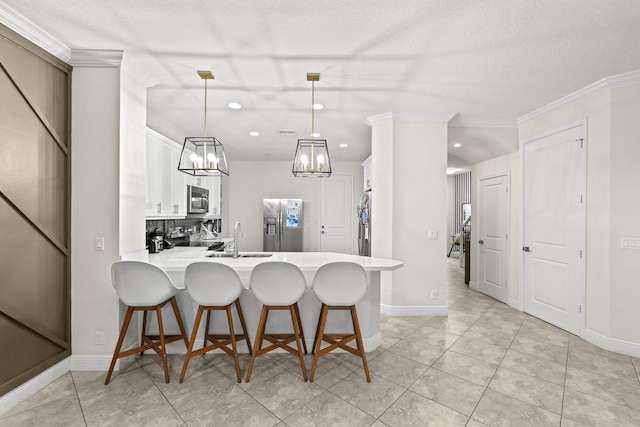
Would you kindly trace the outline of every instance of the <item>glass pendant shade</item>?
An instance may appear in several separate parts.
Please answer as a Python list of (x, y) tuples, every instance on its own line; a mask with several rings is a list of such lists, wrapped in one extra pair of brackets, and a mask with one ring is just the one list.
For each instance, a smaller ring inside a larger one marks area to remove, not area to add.
[(178, 167), (178, 170), (194, 176), (208, 176), (222, 174), (229, 176), (229, 172), (227, 162), (222, 143), (214, 137), (186, 137), (184, 141), (183, 147)]
[(295, 177), (330, 177), (332, 172), (328, 149), (327, 141), (314, 139), (317, 135), (315, 132), (315, 116), (314, 112), (315, 100), (315, 82), (320, 80), (320, 73), (307, 73), (307, 81), (312, 81), (311, 114), (311, 133), (312, 139), (299, 139), (296, 150), (293, 163), (292, 172)]
[(331, 173), (331, 165), (328, 151), (327, 140), (311, 140), (300, 139), (298, 142), (292, 170), (294, 176), (299, 177), (330, 177)]
[(198, 137), (186, 137), (184, 141), (182, 150), (178, 166), (178, 170), (194, 176), (214, 176), (222, 174), (229, 176), (228, 167), (223, 145), (219, 140), (214, 137), (207, 137), (207, 84), (208, 80), (215, 79), (211, 71), (197, 71), (198, 75), (205, 81), (204, 112), (204, 136)]

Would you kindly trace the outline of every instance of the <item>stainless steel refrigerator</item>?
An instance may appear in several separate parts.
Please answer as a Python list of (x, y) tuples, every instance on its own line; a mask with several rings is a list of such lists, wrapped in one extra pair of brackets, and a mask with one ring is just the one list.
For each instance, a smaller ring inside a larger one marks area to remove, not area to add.
[(303, 229), (304, 225), (303, 206), (303, 201), (300, 199), (263, 199), (263, 250), (266, 252), (301, 252), (303, 249)]
[(371, 227), (370, 223), (371, 219), (371, 190), (367, 190), (361, 195), (357, 209), (358, 221), (358, 243), (359, 255), (364, 256), (371, 256)]

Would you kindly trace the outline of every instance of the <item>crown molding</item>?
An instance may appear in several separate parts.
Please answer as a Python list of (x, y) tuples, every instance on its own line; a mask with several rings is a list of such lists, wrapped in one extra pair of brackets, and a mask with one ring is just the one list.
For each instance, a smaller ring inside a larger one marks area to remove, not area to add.
[(0, 22), (12, 30), (36, 45), (65, 62), (68, 62), (71, 56), (71, 49), (53, 36), (36, 25), (0, 0)]
[(96, 49), (72, 49), (69, 64), (75, 67), (85, 67), (108, 68), (119, 68), (122, 63), (123, 55), (124, 51), (120, 50)]
[(372, 127), (383, 124), (393, 122), (393, 116), (392, 112), (389, 112), (385, 113), (365, 118), (365, 122), (368, 126)]
[(493, 120), (481, 121), (483, 120), (462, 120), (458, 118), (450, 121), (449, 126), (451, 128), (490, 128), (513, 129), (517, 129), (517, 123), (515, 120), (511, 121), (498, 122)]
[(455, 117), (459, 113), (439, 113), (417, 114), (409, 114), (395, 115), (391, 112), (387, 112), (379, 115), (369, 117), (365, 119), (365, 123), (371, 127), (387, 123), (396, 122), (448, 122)]
[(590, 98), (602, 93), (609, 91), (612, 89), (632, 84), (640, 83), (640, 70), (628, 72), (604, 78), (581, 89), (542, 107), (517, 119), (518, 126), (522, 125), (565, 107)]
[(441, 113), (436, 113), (414, 114), (406, 114), (396, 115), (394, 118), (394, 122), (448, 122), (456, 116), (457, 116), (458, 112), (443, 112)]

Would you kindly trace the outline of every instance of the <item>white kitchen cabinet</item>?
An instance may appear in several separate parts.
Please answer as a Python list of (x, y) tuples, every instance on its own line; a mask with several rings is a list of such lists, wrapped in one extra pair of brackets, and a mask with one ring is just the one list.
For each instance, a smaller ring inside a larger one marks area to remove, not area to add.
[(204, 217), (214, 217), (216, 218), (221, 216), (221, 176), (208, 176), (206, 177), (201, 177), (201, 184), (200, 186), (209, 190), (209, 211)]
[(146, 207), (146, 216), (156, 218), (186, 217), (186, 174), (177, 170), (180, 149), (179, 145), (151, 129), (147, 128), (147, 184)]
[(363, 168), (363, 174), (364, 180), (363, 184), (364, 186), (364, 190), (370, 190), (372, 187), (372, 159), (370, 155), (365, 161), (361, 164)]
[(172, 205), (174, 214), (183, 217), (187, 216), (187, 196), (186, 192), (187, 178), (191, 176), (177, 169), (181, 153), (180, 148), (172, 150), (171, 170), (172, 180)]

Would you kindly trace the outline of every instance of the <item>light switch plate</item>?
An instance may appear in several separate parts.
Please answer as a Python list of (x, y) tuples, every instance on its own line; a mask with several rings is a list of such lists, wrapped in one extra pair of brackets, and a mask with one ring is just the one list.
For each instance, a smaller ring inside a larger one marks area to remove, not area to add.
[(104, 246), (105, 244), (104, 237), (96, 237), (95, 240), (95, 250), (98, 251), (104, 251)]
[(621, 237), (620, 240), (620, 248), (625, 249), (636, 250), (640, 250), (640, 238), (636, 237)]

